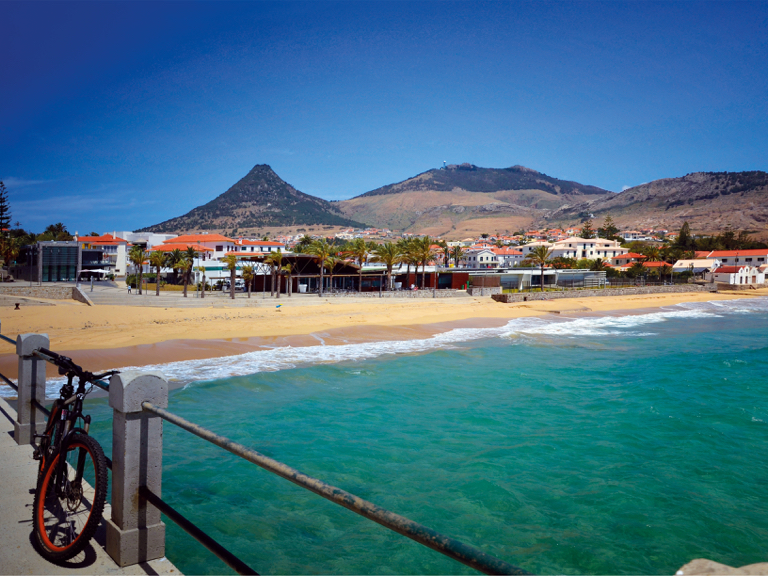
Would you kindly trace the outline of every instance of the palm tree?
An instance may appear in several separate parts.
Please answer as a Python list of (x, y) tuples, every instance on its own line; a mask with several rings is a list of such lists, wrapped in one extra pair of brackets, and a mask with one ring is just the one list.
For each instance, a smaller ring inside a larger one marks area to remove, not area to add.
[(287, 264), (282, 267), (282, 272), (287, 276), (286, 280), (287, 284), (286, 285), (286, 289), (288, 297), (291, 297), (292, 293), (292, 268), (291, 264)]
[(132, 264), (138, 267), (138, 294), (142, 294), (143, 266), (145, 255), (143, 247), (138, 245), (134, 245), (129, 252), (129, 258)]
[(461, 245), (456, 245), (451, 251), (451, 257), (454, 259), (455, 267), (458, 268), (460, 260), (464, 257), (464, 251)]
[(198, 270), (202, 273), (201, 294), (201, 298), (204, 298), (205, 296), (206, 282), (206, 278), (205, 274), (206, 270), (204, 266), (198, 266)]
[(304, 253), (312, 245), (314, 241), (310, 236), (305, 234), (294, 247), (293, 249), (295, 253)]
[(166, 263), (166, 254), (158, 250), (156, 250), (151, 253), (149, 260), (150, 265), (156, 268), (156, 296), (159, 296), (160, 286), (160, 279), (161, 269)]
[(184, 258), (184, 252), (178, 248), (168, 253), (167, 265), (173, 269), (174, 278), (173, 283), (178, 285), (178, 271), (180, 268), (181, 263)]
[(647, 261), (660, 261), (661, 259), (659, 248), (655, 246), (650, 246), (643, 250), (643, 254), (647, 257)]
[(410, 282), (410, 268), (411, 264), (418, 265), (414, 255), (415, 251), (414, 246), (414, 238), (409, 238), (407, 239), (400, 239), (397, 244), (401, 255), (401, 262), (407, 263), (406, 282)]
[(425, 269), (426, 265), (434, 256), (434, 252), (432, 248), (433, 240), (428, 236), (424, 236), (414, 241), (414, 257), (417, 262), (417, 273), (418, 271), (418, 263), (421, 263), (422, 268), (421, 281), (421, 288), (425, 289)]
[(395, 264), (399, 264), (402, 260), (402, 255), (397, 244), (391, 242), (387, 242), (378, 246), (374, 253), (374, 260), (385, 264), (387, 272), (388, 283), (387, 283), (389, 292), (392, 290), (392, 270)]
[(226, 268), (230, 271), (230, 291), (231, 299), (235, 299), (235, 289), (236, 273), (238, 261), (235, 254), (227, 254), (220, 260), (225, 264)]
[(252, 282), (254, 278), (254, 269), (253, 265), (245, 265), (241, 268), (243, 279), (246, 284), (248, 293), (248, 297), (250, 300), (251, 296)]
[(359, 274), (358, 293), (362, 292), (362, 281), (363, 265), (367, 262), (368, 256), (370, 253), (370, 248), (363, 238), (356, 238), (349, 246), (345, 252), (356, 259), (359, 265)]
[[(318, 264), (320, 269), (320, 277), (319, 296), (323, 297), (324, 270), (324, 266), (328, 263), (335, 253), (335, 248), (329, 244), (324, 238), (315, 242), (307, 248), (306, 252), (314, 257)], [(332, 262), (331, 265), (336, 262)]]
[(182, 271), (183, 283), (183, 295), (186, 299), (187, 295), (187, 291), (193, 265), (193, 261), (189, 259), (185, 253), (182, 258), (178, 265), (178, 269)]
[(551, 249), (545, 245), (540, 245), (531, 250), (526, 258), (526, 260), (530, 263), (540, 267), (540, 274), (541, 290), (543, 293), (544, 287), (544, 269), (545, 265), (549, 260)]
[(184, 297), (187, 297), (187, 286), (191, 281), (191, 277), (193, 268), (194, 260), (198, 257), (198, 253), (193, 246), (188, 246), (185, 252), (185, 257), (189, 262), (189, 266), (185, 268), (184, 285)]
[[(278, 272), (282, 265), (283, 256), (281, 251), (278, 247), (278, 250), (269, 254), (265, 260), (271, 267), (271, 272), (273, 281), (271, 288), (271, 295), (275, 294), (274, 293), (274, 282), (278, 278)], [(277, 289), (277, 297), (280, 298), (280, 287), (278, 284)]]
[(441, 240), (437, 244), (442, 248), (443, 254), (444, 265), (447, 269), (450, 262), (450, 258), (451, 248), (445, 240)]

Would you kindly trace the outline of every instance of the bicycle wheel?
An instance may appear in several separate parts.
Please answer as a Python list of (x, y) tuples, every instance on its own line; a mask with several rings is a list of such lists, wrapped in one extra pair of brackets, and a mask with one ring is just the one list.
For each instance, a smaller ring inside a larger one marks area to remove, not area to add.
[[(107, 487), (107, 474), (106, 461), (103, 451), (95, 439), (84, 434), (75, 434), (68, 443), (66, 450), (52, 456), (47, 464), (37, 488), (34, 502), (33, 523), (38, 549), (42, 556), (53, 562), (68, 560), (81, 552), (94, 534), (101, 520), (106, 499)], [(60, 476), (57, 478), (58, 461), (63, 457), (67, 459)]]

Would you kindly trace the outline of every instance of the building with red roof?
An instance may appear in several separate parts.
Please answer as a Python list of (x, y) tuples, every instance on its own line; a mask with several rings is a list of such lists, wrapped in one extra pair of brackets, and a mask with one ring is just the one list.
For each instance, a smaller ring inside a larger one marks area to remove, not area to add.
[(765, 272), (754, 266), (746, 265), (735, 265), (727, 266), (723, 265), (713, 270), (705, 276), (709, 282), (717, 282), (732, 285), (753, 285), (765, 283)]

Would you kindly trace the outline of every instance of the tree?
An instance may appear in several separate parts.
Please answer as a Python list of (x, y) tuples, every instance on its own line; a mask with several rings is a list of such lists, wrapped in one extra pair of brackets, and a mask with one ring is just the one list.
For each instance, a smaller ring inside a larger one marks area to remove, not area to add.
[(243, 279), (247, 287), (248, 296), (249, 300), (251, 297), (252, 283), (255, 276), (254, 271), (253, 265), (244, 265), (241, 270)]
[(605, 263), (603, 259), (602, 258), (598, 258), (593, 261), (593, 262), (589, 269), (592, 271), (605, 271), (606, 269)]
[(363, 266), (367, 261), (368, 256), (370, 253), (370, 248), (362, 238), (357, 238), (350, 244), (346, 253), (355, 258), (359, 265), (359, 275), (358, 292), (362, 293), (362, 280)]
[(198, 266), (198, 271), (202, 272), (201, 293), (200, 297), (203, 298), (205, 297), (206, 283), (206, 270), (204, 266)]
[(451, 251), (451, 257), (453, 258), (455, 266), (458, 268), (460, 260), (464, 257), (464, 250), (460, 245), (456, 245)]
[(270, 253), (264, 261), (270, 265), (272, 278), (271, 295), (274, 295), (274, 286), (276, 280), (277, 282), (277, 298), (280, 298), (280, 287), (279, 283), (280, 279), (279, 272), (282, 266), (283, 256), (281, 251), (279, 248), (277, 251)]
[(235, 292), (236, 274), (238, 261), (235, 254), (226, 254), (221, 260), (225, 265), (225, 266), (230, 272), (230, 295), (231, 299), (235, 299)]
[(286, 290), (288, 297), (292, 296), (292, 264), (287, 264), (282, 267), (282, 271), (286, 276)]
[(449, 267), (451, 254), (451, 248), (445, 240), (440, 240), (438, 243), (442, 250), (443, 254), (444, 265), (446, 268)]
[(143, 265), (145, 257), (145, 253), (143, 247), (139, 245), (134, 245), (129, 252), (129, 261), (138, 268), (138, 293), (142, 295), (143, 268)]
[(150, 255), (149, 260), (150, 266), (156, 267), (156, 296), (159, 296), (160, 286), (160, 278), (161, 270), (166, 264), (167, 258), (166, 253), (162, 252), (158, 250), (154, 250)]
[[(335, 253), (335, 249), (324, 239), (316, 241), (308, 247), (306, 253), (312, 255), (318, 264), (320, 271), (320, 277), (319, 296), (322, 297), (324, 289), (324, 266), (328, 263)], [(331, 261), (331, 266), (334, 264)]]
[(588, 219), (584, 224), (579, 235), (581, 238), (588, 239), (594, 238), (595, 234), (592, 227), (593, 223), (591, 219)]
[(178, 265), (179, 269), (182, 273), (183, 283), (183, 295), (186, 299), (188, 286), (193, 266), (193, 261), (188, 258), (185, 253)]
[(177, 248), (168, 253), (167, 260), (167, 264), (173, 271), (173, 284), (178, 284), (178, 272), (180, 268), (181, 263), (184, 257), (184, 252)]
[(414, 243), (415, 239), (411, 238), (404, 239), (399, 240), (397, 244), (401, 255), (401, 261), (407, 264), (406, 279), (409, 283), (410, 279), (410, 267), (413, 263), (416, 267), (418, 264), (415, 254), (415, 247)]
[(388, 281), (387, 282), (389, 292), (392, 290), (392, 270), (395, 264), (399, 264), (402, 260), (402, 255), (398, 246), (398, 245), (391, 242), (387, 242), (378, 246), (374, 253), (374, 260), (383, 263), (386, 267)]
[(618, 235), (619, 229), (616, 227), (612, 218), (610, 215), (605, 215), (603, 226), (598, 229), (598, 237), (603, 238), (610, 240), (617, 240), (621, 241), (624, 239)]
[(421, 263), (422, 268), (421, 281), (421, 288), (425, 289), (425, 269), (426, 265), (434, 256), (434, 252), (432, 248), (433, 240), (428, 236), (424, 236), (414, 241), (414, 257), (417, 262), (417, 273), (418, 271), (418, 263)]
[(11, 227), (11, 214), (10, 205), (8, 199), (7, 190), (3, 182), (0, 180), (0, 227), (1, 235), (4, 240), (8, 239), (10, 236), (9, 232)]
[(187, 297), (187, 287), (191, 280), (192, 271), (193, 269), (194, 259), (198, 257), (198, 253), (193, 246), (188, 246), (184, 254), (185, 260), (189, 264), (185, 264), (183, 269), (184, 273), (184, 297)]
[(313, 244), (314, 240), (310, 236), (305, 234), (294, 247), (294, 252), (299, 253), (306, 253), (306, 250)]
[(645, 248), (642, 253), (646, 256), (646, 261), (661, 261), (661, 254), (659, 248), (651, 245)]
[(551, 250), (548, 246), (540, 245), (531, 250), (526, 258), (526, 261), (536, 266), (540, 266), (540, 274), (541, 290), (543, 293), (544, 287), (544, 269), (545, 265), (549, 260)]
[(684, 250), (695, 249), (695, 241), (691, 235), (689, 223), (685, 221), (682, 226), (675, 242), (675, 246), (682, 248)]

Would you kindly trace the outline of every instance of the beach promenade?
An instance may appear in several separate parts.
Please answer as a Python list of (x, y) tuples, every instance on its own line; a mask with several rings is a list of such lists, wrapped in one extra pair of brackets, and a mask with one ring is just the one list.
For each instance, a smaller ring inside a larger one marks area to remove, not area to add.
[[(103, 521), (94, 538), (84, 552), (62, 565), (51, 564), (36, 552), (32, 544), (32, 510), (38, 463), (32, 459), (32, 447), (28, 445), (17, 445), (13, 438), (15, 410), (0, 398), (0, 498), (0, 571), (1, 575), (92, 574), (128, 574), (132, 575), (159, 574), (180, 574), (177, 568), (165, 558), (120, 569), (105, 550), (105, 530)], [(107, 503), (104, 513), (105, 518), (111, 517), (111, 507)]]

